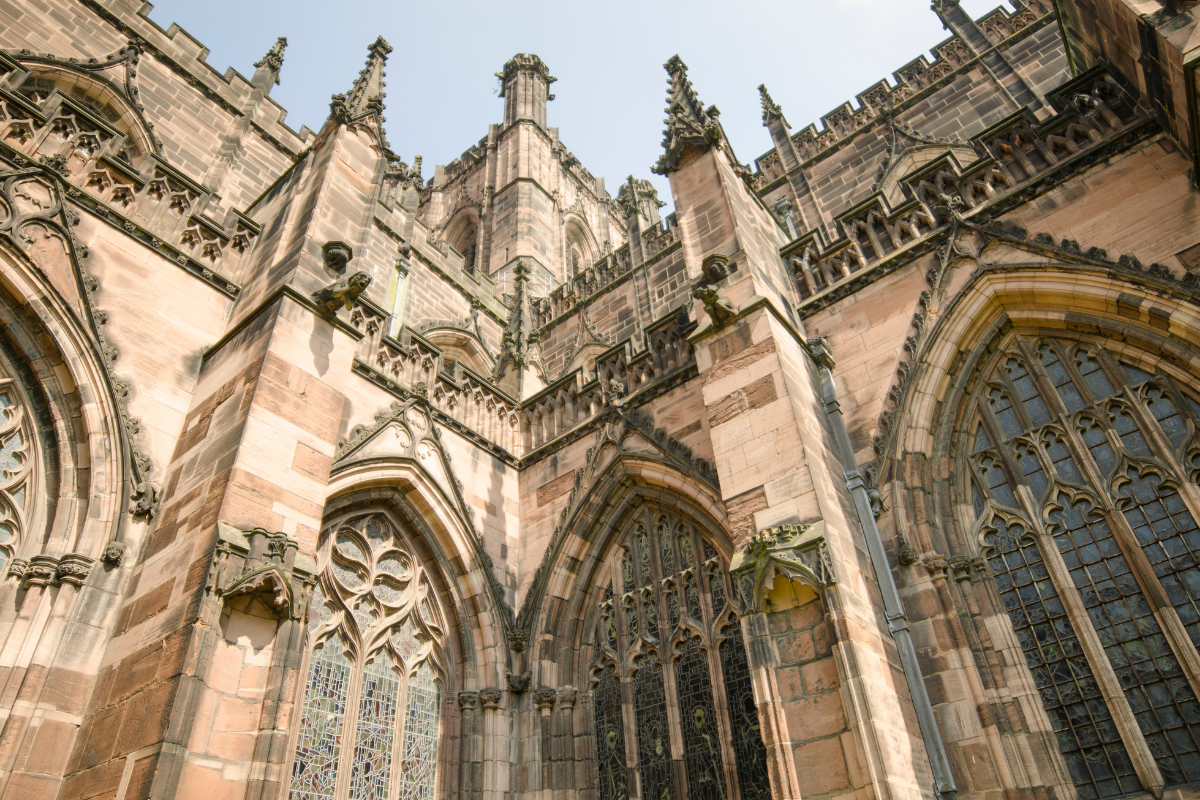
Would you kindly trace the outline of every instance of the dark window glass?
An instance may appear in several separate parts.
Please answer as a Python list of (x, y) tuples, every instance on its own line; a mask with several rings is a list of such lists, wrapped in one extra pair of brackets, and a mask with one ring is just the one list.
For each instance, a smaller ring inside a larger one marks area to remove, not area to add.
[(1116, 391), (1102, 369), (1096, 357), (1081, 349), (1075, 353), (1075, 363), (1085, 382), (1097, 400), (1111, 397)]
[(1064, 480), (1082, 484), (1084, 480), (1077, 466), (1063, 437), (1057, 434), (1044, 437), (1045, 446), (1056, 471)]
[(1115, 406), (1109, 409), (1114, 427), (1126, 448), (1135, 454), (1144, 457), (1152, 457), (1152, 452), (1143, 434), (1138, 427), (1128, 410), (1119, 406)]
[(1153, 376), (1149, 373), (1135, 366), (1122, 362), (1121, 365), (1128, 377), (1132, 385), (1136, 385), (1151, 379)]
[(1010, 357), (1006, 364), (1010, 378), (1017, 392), (1018, 398), (1022, 403), (1034, 426), (1038, 427), (1049, 422), (1051, 418), (1046, 405), (1036, 387), (1034, 379), (1020, 359)]
[(1146, 391), (1146, 397), (1149, 407), (1169, 441), (1177, 448), (1181, 446), (1187, 434), (1186, 424), (1175, 404), (1163, 389), (1158, 386), (1151, 386)]
[(605, 668), (594, 691), (594, 707), (597, 747), (598, 787), (600, 800), (627, 800), (628, 796), (624, 730), (619, 683), (614, 669), (611, 665)]
[(702, 649), (700, 638), (693, 636), (679, 647), (680, 655), (675, 664), (685, 754), (685, 763), (689, 797), (698, 800), (723, 800), (725, 796), (724, 776), (720, 751), (720, 736), (713, 702), (712, 687), (707, 653)]
[(731, 613), (728, 619), (727, 638), (719, 645), (727, 705), (729, 710), (739, 786), (743, 800), (767, 800), (771, 797), (765, 750), (761, 737), (760, 725), (754, 698), (742, 634), (736, 615)]
[(1039, 459), (1031, 447), (1024, 445), (1019, 445), (1014, 452), (1024, 475), (1024, 479), (1032, 490), (1035, 500), (1041, 500), (1045, 494), (1048, 483)]
[(1131, 469), (1128, 476), (1132, 481), (1122, 488), (1122, 494), (1134, 502), (1124, 509), (1124, 514), (1166, 593), (1179, 615), (1193, 643), (1200, 647), (1200, 570), (1197, 565), (1200, 554), (1200, 535), (1194, 519), (1175, 489), (1161, 487), (1158, 476), (1150, 475), (1140, 477)]
[(638, 657), (633, 681), (637, 739), (638, 764), (641, 777), (643, 798), (674, 798), (676, 794), (671, 768), (671, 757), (662, 668), (653, 656)]
[(1047, 344), (1039, 348), (1039, 354), (1044, 367), (1068, 413), (1074, 413), (1080, 410), (1085, 406), (1085, 402), (1078, 389), (1071, 378), (1067, 369), (1060, 359), (1055, 348)]
[(1061, 529), (1054, 538), (1094, 627), (1168, 787), (1200, 779), (1200, 746), (1196, 745), (1200, 728), (1200, 706), (1106, 522), (1100, 515), (1087, 518), (1087, 503), (1071, 505), (1065, 495), (1059, 499), (1067, 508), (1053, 514), (1052, 519)]
[(977, 452), (991, 447), (991, 442), (982, 423), (977, 425), (976, 432), (975, 443), (973, 452)]
[(1035, 544), (1022, 540), (1025, 531), (1015, 524), (993, 535), (990, 544), (996, 549), (989, 557), (989, 566), (1040, 695), (1080, 798), (1114, 797), (1142, 788), (1091, 670)]
[(990, 455), (986, 455), (981, 460), (980, 465), (981, 473), (988, 488), (992, 494), (1001, 504), (1011, 508), (1017, 508), (1018, 504), (1016, 498), (998, 459)]
[(1007, 395), (998, 388), (993, 387), (988, 393), (988, 400), (1006, 439), (1019, 435), (1022, 431), (1022, 427)]
[(1115, 463), (1114, 452), (1105, 435), (1103, 430), (1097, 422), (1089, 418), (1084, 418), (1081, 422), (1081, 431), (1082, 437), (1098, 467), (1102, 476), (1107, 477)]

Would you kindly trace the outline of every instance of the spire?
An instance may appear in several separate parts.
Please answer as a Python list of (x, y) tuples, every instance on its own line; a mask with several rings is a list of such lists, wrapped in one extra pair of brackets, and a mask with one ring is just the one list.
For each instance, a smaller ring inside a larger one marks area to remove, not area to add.
[(378, 115), (380, 123), (384, 121), (382, 114), (384, 107), (385, 66), (388, 54), (392, 51), (392, 47), (380, 36), (369, 48), (368, 58), (348, 94), (334, 94), (331, 103), (331, 111), (339, 121), (345, 123), (373, 113)]
[(271, 86), (279, 84), (279, 76), (283, 62), (283, 52), (287, 45), (287, 37), (278, 37), (275, 44), (260, 61), (254, 63), (256, 71), (251, 83), (265, 93), (269, 92)]
[(521, 396), (525, 371), (531, 368), (540, 358), (540, 337), (530, 303), (532, 299), (527, 288), (530, 270), (524, 261), (519, 261), (514, 270), (514, 292), (509, 303), (509, 318), (502, 338), (501, 351), (497, 359), (494, 377), (500, 386), (515, 396)]
[(685, 146), (708, 148), (720, 140), (721, 134), (717, 119), (719, 112), (715, 106), (703, 107), (688, 78), (686, 65), (676, 54), (663, 65), (669, 75), (667, 103), (663, 146), (665, 151), (651, 171), (665, 176), (677, 168)]
[(760, 84), (758, 88), (762, 105), (762, 115), (764, 127), (768, 125), (773, 121), (777, 119), (782, 121), (785, 128), (791, 128), (783, 114), (781, 107), (776, 103), (773, 100), (764, 84)]

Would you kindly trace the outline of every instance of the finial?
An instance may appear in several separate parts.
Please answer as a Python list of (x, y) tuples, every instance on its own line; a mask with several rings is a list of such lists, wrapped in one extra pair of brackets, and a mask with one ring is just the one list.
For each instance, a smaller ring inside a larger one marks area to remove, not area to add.
[(767, 125), (772, 121), (776, 119), (781, 120), (786, 128), (791, 129), (783, 114), (781, 107), (773, 100), (764, 84), (760, 84), (758, 88), (762, 105), (762, 112), (763, 124)]
[(687, 66), (678, 55), (674, 55), (663, 65), (669, 76), (664, 138), (662, 143), (665, 151), (651, 171), (665, 176), (677, 168), (684, 146), (707, 148), (720, 141), (720, 128), (715, 118), (719, 113), (714, 105), (705, 109), (696, 94), (687, 75)]
[(265, 68), (271, 72), (274, 77), (274, 84), (279, 85), (279, 75), (283, 62), (283, 52), (287, 45), (287, 38), (282, 36), (277, 38), (276, 43), (260, 61), (254, 63), (255, 68)]
[(334, 94), (331, 103), (331, 112), (343, 123), (374, 113), (379, 115), (380, 122), (384, 121), (382, 114), (384, 107), (385, 66), (388, 55), (393, 49), (381, 35), (370, 46), (367, 61), (348, 94)]

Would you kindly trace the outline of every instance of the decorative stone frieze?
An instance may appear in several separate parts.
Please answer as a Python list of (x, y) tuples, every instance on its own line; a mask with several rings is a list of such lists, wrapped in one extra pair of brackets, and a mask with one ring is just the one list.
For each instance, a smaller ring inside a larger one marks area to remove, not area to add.
[(80, 554), (71, 553), (62, 557), (56, 568), (56, 580), (61, 584), (82, 585), (86, 580), (94, 563), (94, 559)]

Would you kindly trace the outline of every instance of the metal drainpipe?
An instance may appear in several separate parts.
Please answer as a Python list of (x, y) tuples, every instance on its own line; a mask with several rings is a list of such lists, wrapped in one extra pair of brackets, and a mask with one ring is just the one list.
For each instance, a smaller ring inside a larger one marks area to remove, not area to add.
[(810, 341), (810, 350), (819, 372), (825, 411), (833, 429), (846, 479), (865, 538), (873, 568), (882, 596), (889, 630), (896, 644), (901, 664), (914, 706), (922, 738), (926, 747), (938, 794), (942, 800), (957, 800), (958, 795), (938, 726), (920, 669), (903, 605), (895, 583), (871, 506), (869, 495), (857, 465), (847, 428), (840, 407), (832, 374), (833, 361), (823, 342)]

